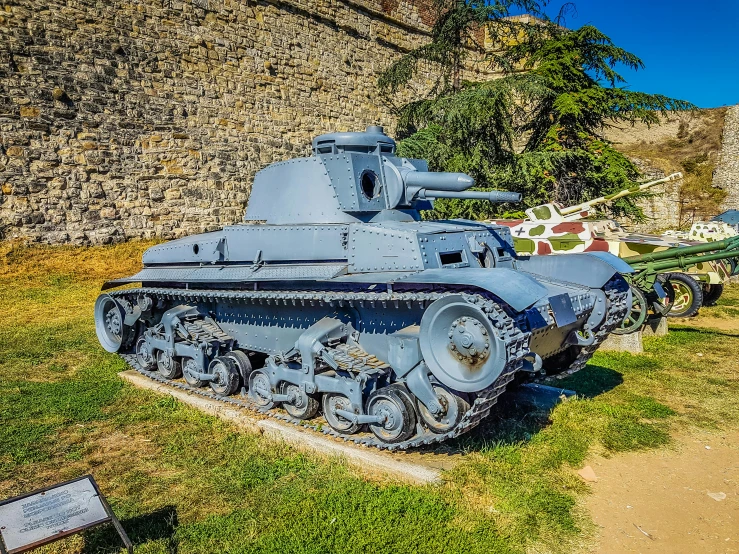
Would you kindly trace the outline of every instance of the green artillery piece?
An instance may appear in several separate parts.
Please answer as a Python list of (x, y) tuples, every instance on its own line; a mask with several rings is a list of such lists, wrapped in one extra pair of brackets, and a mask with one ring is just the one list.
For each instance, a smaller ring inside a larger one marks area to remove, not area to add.
[[(669, 286), (670, 272), (679, 272), (704, 263), (732, 258), (739, 255), (739, 236), (728, 239), (690, 246), (673, 248), (640, 255), (623, 258), (634, 270), (634, 274), (624, 275), (631, 287), (632, 295), (632, 308), (619, 329), (613, 332), (620, 334), (628, 334), (637, 331), (644, 324), (650, 307), (657, 316), (665, 315), (674, 299), (669, 296), (674, 293), (673, 287)], [(667, 298), (667, 302), (649, 302), (648, 298), (656, 297), (663, 299)], [(667, 311), (663, 310), (663, 306), (667, 306)]]

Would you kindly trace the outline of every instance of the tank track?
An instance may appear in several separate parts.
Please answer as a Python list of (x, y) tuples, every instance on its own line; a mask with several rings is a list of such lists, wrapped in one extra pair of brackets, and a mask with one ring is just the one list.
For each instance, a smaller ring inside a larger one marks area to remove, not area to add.
[(604, 287), (608, 305), (606, 316), (603, 322), (595, 333), (595, 340), (592, 345), (583, 347), (576, 358), (565, 370), (540, 381), (545, 381), (553, 379), (562, 379), (584, 368), (600, 345), (623, 320), (627, 313), (629, 308), (627, 301), (629, 287), (627, 282), (618, 274), (608, 281)]
[[(489, 414), (490, 410), (523, 363), (523, 356), (527, 353), (530, 334), (522, 329), (523, 321), (515, 319), (506, 313), (495, 301), (478, 294), (465, 294), (465, 299), (469, 302), (478, 304), (493, 322), (496, 330), (505, 341), (509, 356), (509, 362), (493, 384), (477, 394), (472, 405), (455, 428), (447, 433), (437, 434), (426, 430), (403, 442), (394, 444), (384, 443), (368, 432), (350, 435), (339, 433), (326, 424), (294, 419), (285, 412), (259, 407), (243, 394), (239, 397), (227, 397), (218, 395), (208, 389), (192, 387), (183, 382), (164, 379), (158, 372), (147, 371), (140, 366), (134, 354), (121, 354), (122, 358), (136, 371), (153, 380), (201, 396), (251, 410), (264, 415), (358, 444), (389, 450), (403, 450), (442, 442), (461, 435), (475, 427)], [(323, 304), (358, 302), (381, 303), (384, 307), (393, 304), (421, 302), (424, 306), (450, 293), (426, 292), (400, 293), (382, 293), (350, 292), (346, 293), (301, 291), (283, 292), (253, 291), (205, 291), (153, 288), (140, 288), (113, 292), (110, 296), (128, 298), (143, 294), (178, 301), (213, 301), (217, 300), (270, 302), (286, 304), (295, 302), (310, 303), (319, 302)], [(334, 358), (348, 364), (352, 363), (376, 369), (387, 365), (365, 352), (341, 346), (330, 351)]]
[[(411, 449), (443, 442), (461, 435), (476, 427), (488, 414), (522, 365), (531, 333), (524, 330), (523, 314), (516, 318), (510, 316), (493, 300), (482, 295), (469, 293), (464, 295), (468, 302), (477, 303), (493, 322), (496, 329), (506, 341), (509, 361), (494, 383), (476, 394), (475, 401), (456, 427), (447, 433), (439, 434), (426, 430), (401, 443), (390, 444), (382, 442), (371, 433), (345, 434), (337, 432), (327, 424), (296, 419), (283, 412), (258, 406), (247, 398), (243, 390), (240, 397), (216, 395), (211, 389), (193, 387), (181, 381), (166, 380), (157, 372), (148, 371), (140, 366), (134, 354), (121, 354), (122, 358), (137, 372), (157, 382), (207, 398), (257, 412), (263, 415), (357, 444), (391, 451)], [(242, 291), (188, 290), (144, 287), (108, 293), (113, 297), (124, 298), (146, 294), (169, 300), (189, 302), (225, 300), (251, 302), (262, 302), (286, 305), (300, 303), (330, 305), (335, 302), (340, 306), (354, 302), (368, 303), (372, 306), (379, 302), (382, 306), (419, 303), (422, 307), (450, 293), (428, 292), (391, 293), (300, 291)], [(605, 288), (608, 301), (608, 310), (605, 321), (598, 330), (594, 344), (583, 348), (575, 360), (561, 375), (566, 376), (582, 369), (600, 344), (621, 321), (626, 313), (626, 300), (628, 288), (622, 290), (623, 278), (611, 279)], [(384, 364), (369, 354), (340, 347), (332, 350), (332, 355), (348, 364), (361, 362), (363, 358), (371, 361), (367, 365), (381, 369)]]

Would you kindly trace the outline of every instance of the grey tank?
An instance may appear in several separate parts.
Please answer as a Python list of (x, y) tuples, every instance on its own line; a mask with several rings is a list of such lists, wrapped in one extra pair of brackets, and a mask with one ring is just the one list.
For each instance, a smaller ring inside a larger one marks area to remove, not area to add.
[[(396, 157), (395, 142), (375, 126), (364, 132), (326, 134), (313, 140), (313, 156), (271, 164), (255, 176), (244, 223), (150, 247), (143, 256), (143, 269), (134, 276), (107, 282), (95, 306), (96, 332), (104, 349), (121, 354), (135, 369), (151, 377), (314, 428), (333, 435), (382, 448), (409, 448), (455, 437), (478, 425), (514, 378), (546, 371), (572, 372), (582, 368), (598, 346), (621, 321), (630, 303), (629, 290), (620, 274), (632, 271), (628, 265), (607, 252), (526, 258), (516, 256), (508, 227), (465, 220), (441, 221), (420, 220), (420, 211), (432, 208), (434, 198), (473, 198), (494, 201), (518, 201), (515, 193), (469, 191), (474, 180), (465, 174), (429, 172), (426, 161)], [(138, 282), (139, 288), (110, 289)]]

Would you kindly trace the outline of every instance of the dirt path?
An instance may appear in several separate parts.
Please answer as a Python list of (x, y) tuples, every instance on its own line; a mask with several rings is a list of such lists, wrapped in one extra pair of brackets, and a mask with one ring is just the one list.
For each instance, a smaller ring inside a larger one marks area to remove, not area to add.
[(588, 460), (598, 479), (592, 485), (592, 494), (585, 502), (600, 531), (599, 541), (591, 552), (606, 553), (739, 553), (739, 430), (720, 433), (699, 433), (678, 438), (675, 449), (646, 453), (632, 453), (607, 459), (599, 457)]

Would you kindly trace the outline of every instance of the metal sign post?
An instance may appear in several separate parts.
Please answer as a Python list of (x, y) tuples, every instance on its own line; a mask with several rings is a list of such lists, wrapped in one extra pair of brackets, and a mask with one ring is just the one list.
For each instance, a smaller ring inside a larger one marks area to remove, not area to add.
[(86, 475), (76, 479), (44, 488), (19, 496), (0, 501), (0, 554), (19, 554), (93, 527), (108, 523), (112, 523), (122, 540), (129, 554), (133, 554), (133, 545), (99, 488), (92, 475)]

